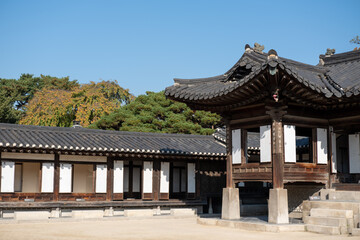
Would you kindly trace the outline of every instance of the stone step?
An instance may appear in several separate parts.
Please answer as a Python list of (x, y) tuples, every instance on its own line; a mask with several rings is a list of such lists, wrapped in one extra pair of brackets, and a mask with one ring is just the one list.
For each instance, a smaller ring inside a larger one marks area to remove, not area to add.
[(308, 200), (303, 202), (303, 211), (311, 211), (309, 210), (313, 208), (332, 209), (351, 210), (353, 210), (354, 214), (356, 214), (359, 212), (360, 202), (351, 202), (333, 201), (329, 200), (321, 201), (308, 201)]
[(353, 228), (352, 231), (352, 235), (355, 236), (360, 236), (360, 228)]
[(326, 217), (343, 218), (353, 218), (353, 211), (351, 210), (330, 209), (323, 208), (312, 208), (310, 211), (310, 216), (315, 217)]
[(327, 234), (332, 235), (340, 235), (341, 233), (340, 227), (328, 226), (316, 225), (310, 224), (306, 224), (305, 227), (306, 231), (317, 233)]
[(303, 220), (305, 224), (319, 225), (326, 226), (332, 226), (339, 227), (339, 226), (343, 227), (347, 227), (348, 223), (347, 219), (345, 218), (326, 217), (320, 217), (308, 216), (303, 219)]

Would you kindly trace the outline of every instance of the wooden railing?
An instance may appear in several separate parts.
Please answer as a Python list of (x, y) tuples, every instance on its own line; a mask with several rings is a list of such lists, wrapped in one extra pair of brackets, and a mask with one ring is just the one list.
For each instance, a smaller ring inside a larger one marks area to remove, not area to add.
[[(293, 164), (286, 163), (284, 166), (284, 182), (310, 182), (327, 183), (329, 175), (328, 172), (328, 165), (319, 165), (311, 163), (297, 163)], [(246, 164), (233, 164), (233, 178), (234, 182), (245, 181), (257, 181), (272, 182), (272, 167), (271, 163), (248, 163)]]

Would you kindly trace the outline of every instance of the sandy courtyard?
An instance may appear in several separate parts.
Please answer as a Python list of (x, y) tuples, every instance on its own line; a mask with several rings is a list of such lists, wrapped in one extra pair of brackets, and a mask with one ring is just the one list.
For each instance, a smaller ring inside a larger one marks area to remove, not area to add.
[(196, 224), (196, 219), (192, 218), (182, 219), (153, 218), (151, 219), (134, 219), (126, 220), (122, 219), (116, 220), (90, 221), (44, 222), (10, 223), (4, 223), (0, 224), (0, 239), (18, 240), (19, 239), (33, 240), (47, 239), (65, 239), (69, 240), (86, 239), (172, 239), (189, 239), (193, 240), (202, 239), (210, 240), (241, 239), (252, 240), (250, 239), (269, 240), (274, 239), (295, 240), (314, 239), (318, 240), (323, 239), (329, 240), (334, 239), (360, 239), (360, 237), (334, 236), (323, 235), (305, 232), (278, 233), (258, 232), (247, 231), (222, 227), (212, 226), (205, 226)]

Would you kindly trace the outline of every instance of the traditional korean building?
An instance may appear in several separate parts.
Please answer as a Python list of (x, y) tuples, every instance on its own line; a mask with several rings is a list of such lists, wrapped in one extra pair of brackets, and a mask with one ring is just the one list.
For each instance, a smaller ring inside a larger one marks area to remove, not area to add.
[(225, 145), (217, 140), (212, 136), (127, 132), (97, 130), (87, 129), (81, 127), (69, 128), (30, 126), (0, 123), (0, 151), (1, 169), (0, 210), (26, 208), (46, 209), (57, 208), (102, 208), (106, 207), (121, 208), (142, 208), (185, 207), (196, 208), (201, 211), (211, 197), (213, 206), (213, 211), (220, 210), (221, 194), (221, 190), (225, 185), (225, 162), (226, 156)]
[[(268, 221), (274, 223), (289, 223), (288, 213), (319, 189), (336, 188), (359, 189), (360, 171), (360, 146), (359, 142), (360, 120), (360, 51), (356, 50), (344, 53), (321, 55), (319, 64), (315, 66), (280, 57), (274, 49), (266, 53), (252, 48), (246, 44), (244, 54), (236, 64), (225, 73), (214, 77), (195, 79), (174, 79), (175, 84), (167, 88), (165, 93), (168, 98), (185, 103), (194, 110), (207, 110), (221, 114), (226, 123), (226, 132), (227, 156), (227, 187), (223, 190), (222, 219), (240, 219), (239, 193), (249, 191), (268, 193)], [(260, 149), (249, 149), (248, 144), (253, 140), (249, 136), (259, 136), (256, 144)]]

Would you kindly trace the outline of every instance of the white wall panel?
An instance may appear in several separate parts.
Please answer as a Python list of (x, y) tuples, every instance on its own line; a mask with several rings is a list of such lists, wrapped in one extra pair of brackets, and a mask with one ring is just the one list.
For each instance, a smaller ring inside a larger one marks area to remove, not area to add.
[(169, 162), (161, 162), (161, 168), (160, 185), (160, 193), (169, 193)]
[(97, 164), (96, 167), (96, 193), (106, 193), (107, 187), (107, 165), (103, 164)]
[(54, 182), (54, 163), (42, 163), (42, 169), (41, 188), (41, 192), (53, 192)]
[(232, 163), (235, 164), (240, 164), (241, 162), (241, 129), (234, 129), (236, 130), (232, 130)]
[(62, 193), (71, 193), (72, 189), (72, 164), (60, 164), (60, 175), (59, 192)]
[(320, 164), (327, 164), (328, 160), (328, 147), (327, 140), (328, 138), (327, 133), (327, 129), (321, 128), (317, 128), (317, 163)]
[(188, 163), (187, 169), (188, 173), (188, 183), (187, 192), (190, 193), (194, 193), (196, 192), (196, 188), (195, 171), (195, 163)]
[(360, 173), (360, 147), (359, 134), (355, 134), (353, 135), (349, 135), (349, 163), (350, 173)]
[(285, 162), (294, 163), (296, 162), (296, 135), (295, 126), (289, 125), (284, 125), (284, 144), (285, 158)]
[(114, 165), (113, 182), (113, 192), (116, 193), (123, 193), (123, 189), (124, 175), (123, 161), (114, 161)]
[(332, 173), (337, 173), (337, 154), (336, 143), (336, 139), (337, 137), (335, 133), (331, 133), (332, 149)]
[(271, 158), (272, 154), (271, 153), (271, 149), (272, 145), (271, 144), (271, 125), (267, 125), (265, 126), (260, 126), (260, 162), (271, 162)]
[(144, 169), (143, 184), (143, 193), (152, 193), (153, 191), (152, 187), (153, 179), (153, 162), (148, 161), (144, 161), (144, 166), (143, 164)]
[(1, 178), (1, 192), (14, 192), (15, 173), (15, 163), (13, 162), (2, 161)]

